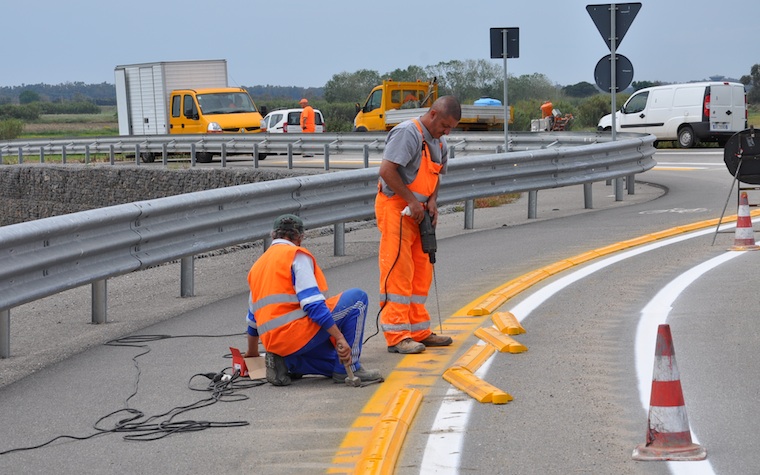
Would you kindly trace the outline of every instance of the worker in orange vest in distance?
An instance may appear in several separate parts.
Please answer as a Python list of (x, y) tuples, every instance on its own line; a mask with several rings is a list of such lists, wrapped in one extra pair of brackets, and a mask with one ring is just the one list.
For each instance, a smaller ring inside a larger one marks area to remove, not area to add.
[(307, 99), (302, 98), (299, 103), (303, 109), (301, 113), (300, 120), (301, 129), (303, 133), (315, 133), (315, 115), (314, 110), (309, 104)]
[(343, 383), (347, 380), (347, 364), (362, 384), (384, 381), (379, 371), (364, 368), (360, 363), (368, 298), (366, 292), (357, 288), (347, 290), (329, 298), (324, 297), (328, 287), (325, 277), (312, 254), (300, 245), (305, 235), (303, 222), (298, 216), (287, 214), (278, 217), (274, 223), (271, 245), (250, 269), (248, 276), (250, 295), (247, 319), (248, 347), (245, 357), (259, 357), (259, 337), (265, 350), (266, 380), (276, 386), (285, 386), (304, 375), (311, 374), (332, 377), (335, 382)]

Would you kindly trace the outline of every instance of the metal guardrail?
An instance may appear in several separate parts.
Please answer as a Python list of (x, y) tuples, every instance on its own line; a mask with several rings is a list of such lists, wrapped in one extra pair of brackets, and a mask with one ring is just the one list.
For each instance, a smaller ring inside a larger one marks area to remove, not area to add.
[[(92, 318), (94, 323), (105, 323), (107, 279), (181, 258), (181, 286), (183, 296), (193, 295), (193, 255), (267, 238), (274, 218), (283, 213), (295, 213), (301, 216), (307, 228), (335, 225), (335, 243), (343, 242), (343, 223), (373, 217), (378, 172), (375, 167), (336, 173), (313, 175), (229, 187), (113, 206), (0, 227), (0, 357), (10, 356), (10, 311), (13, 307), (86, 284), (92, 284)], [(618, 134), (621, 140), (598, 144), (577, 135), (568, 139), (590, 144), (467, 157), (450, 160), (447, 174), (442, 177), (438, 202), (445, 204), (508, 193), (540, 190), (626, 177), (633, 183), (633, 176), (654, 167), (654, 135)], [(469, 213), (474, 212), (471, 205), (466, 207), (465, 228)]]
[[(116, 155), (133, 157), (138, 166), (141, 161), (141, 154), (149, 153), (162, 157), (165, 165), (170, 154), (190, 154), (191, 163), (195, 165), (197, 153), (209, 153), (223, 157), (222, 166), (226, 166), (224, 159), (228, 154), (248, 154), (254, 157), (254, 166), (258, 166), (259, 154), (325, 153), (326, 158), (332, 153), (362, 152), (366, 155), (383, 153), (386, 133), (265, 134), (224, 134), (121, 136), (57, 139), (18, 140), (0, 142), (0, 165), (6, 158), (15, 157), (18, 164), (33, 160), (44, 163), (48, 155), (60, 156), (65, 164), (69, 155), (84, 155), (84, 163), (89, 163), (92, 154), (109, 154), (110, 164), (116, 164)], [(611, 141), (610, 133), (537, 132), (510, 132), (510, 151), (517, 151), (558, 146), (571, 146), (592, 143), (601, 143)], [(504, 136), (502, 132), (471, 132), (450, 134), (447, 138), (454, 155), (499, 153), (504, 151)], [(329, 157), (325, 166), (329, 169)]]

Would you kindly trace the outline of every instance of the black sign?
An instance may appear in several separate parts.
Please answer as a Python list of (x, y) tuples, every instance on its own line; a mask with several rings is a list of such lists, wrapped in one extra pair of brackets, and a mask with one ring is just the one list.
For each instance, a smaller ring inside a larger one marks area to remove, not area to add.
[[(627, 88), (632, 82), (634, 72), (632, 64), (629, 59), (622, 55), (616, 53), (616, 88), (614, 92), (620, 92)], [(612, 92), (611, 81), (611, 65), (612, 55), (608, 54), (597, 63), (594, 74), (597, 86), (603, 91), (608, 92)]]
[[(642, 3), (625, 3), (621, 4), (614, 4), (616, 10), (615, 15), (616, 46), (619, 46), (623, 38), (640, 9), (641, 9)], [(587, 10), (607, 45), (611, 49), (611, 17), (610, 10), (613, 4), (604, 4), (600, 5), (587, 5)]]
[(507, 34), (507, 58), (519, 58), (519, 28), (490, 28), (490, 36), (491, 58), (504, 58), (504, 44), (503, 31), (506, 30)]

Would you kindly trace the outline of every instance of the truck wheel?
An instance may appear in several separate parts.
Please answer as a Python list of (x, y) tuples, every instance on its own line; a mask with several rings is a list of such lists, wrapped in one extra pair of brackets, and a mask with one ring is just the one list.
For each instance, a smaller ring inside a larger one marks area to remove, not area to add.
[(354, 129), (354, 132), (366, 132), (369, 130), (366, 127), (362, 126), (361, 126)]
[(204, 153), (198, 153), (196, 154), (196, 158), (199, 163), (209, 163), (212, 161), (213, 157), (212, 153), (206, 152), (202, 152)]
[(268, 155), (269, 154), (263, 153), (259, 153), (258, 156), (258, 160), (265, 160)]
[(680, 148), (690, 148), (694, 146), (696, 141), (694, 135), (692, 128), (689, 126), (685, 126), (679, 130), (678, 135), (678, 144)]
[(149, 152), (142, 152), (141, 155), (140, 153), (142, 162), (147, 163), (153, 163), (155, 160), (155, 153)]

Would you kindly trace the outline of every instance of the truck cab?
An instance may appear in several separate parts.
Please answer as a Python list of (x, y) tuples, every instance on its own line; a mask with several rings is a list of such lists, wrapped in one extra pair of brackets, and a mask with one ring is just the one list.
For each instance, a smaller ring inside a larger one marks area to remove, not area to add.
[(357, 113), (354, 120), (354, 131), (364, 132), (369, 131), (383, 131), (390, 130), (394, 124), (387, 123), (385, 116), (388, 110), (430, 107), (438, 96), (438, 85), (436, 81), (430, 82), (404, 82), (389, 80), (384, 80), (382, 84), (373, 88), (363, 106), (357, 103), (356, 105)]
[(247, 91), (243, 88), (208, 88), (204, 89), (181, 89), (170, 91), (170, 101), (169, 134), (239, 133), (256, 133), (261, 131), (262, 116)]

